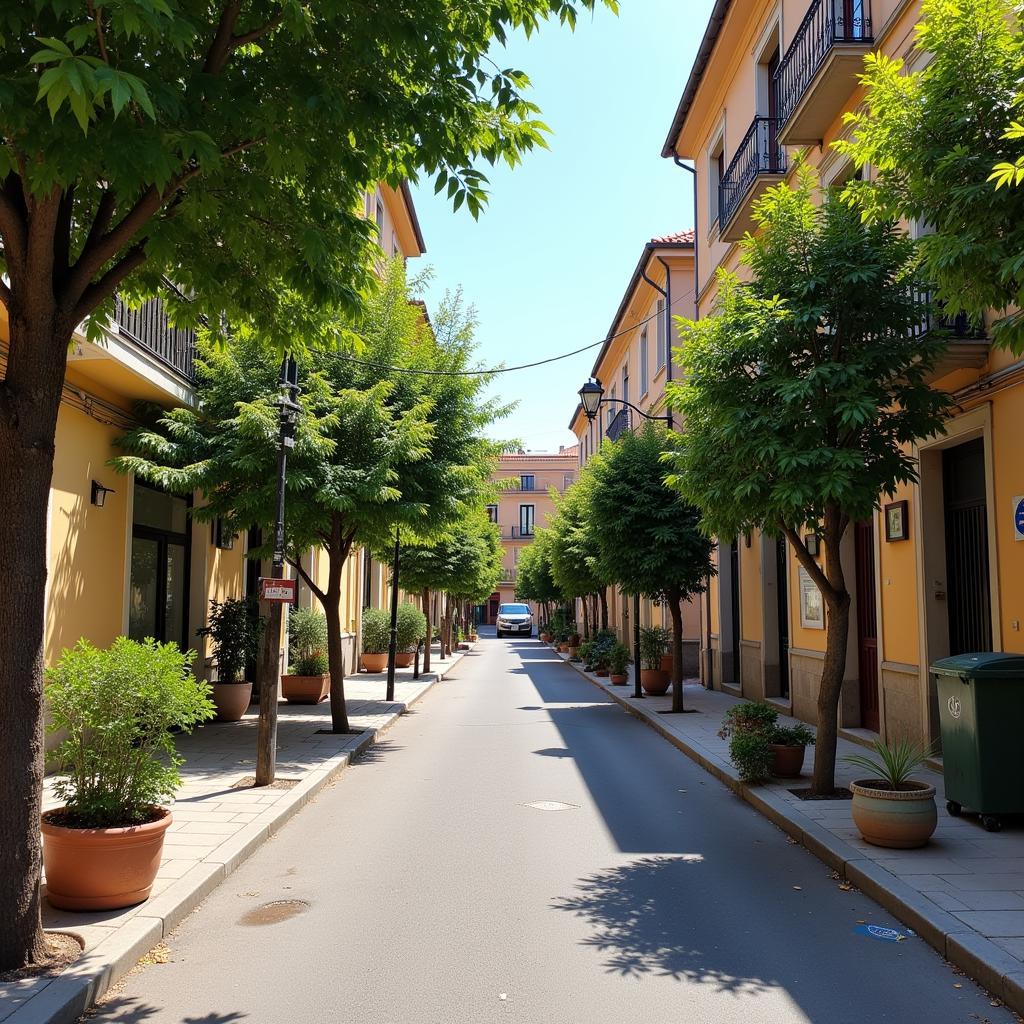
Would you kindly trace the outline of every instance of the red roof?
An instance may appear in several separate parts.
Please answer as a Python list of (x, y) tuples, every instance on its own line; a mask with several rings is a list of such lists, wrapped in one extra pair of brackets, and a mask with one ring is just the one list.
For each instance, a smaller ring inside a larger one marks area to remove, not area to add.
[(651, 243), (656, 245), (665, 244), (693, 244), (695, 239), (695, 233), (693, 229), (651, 238)]

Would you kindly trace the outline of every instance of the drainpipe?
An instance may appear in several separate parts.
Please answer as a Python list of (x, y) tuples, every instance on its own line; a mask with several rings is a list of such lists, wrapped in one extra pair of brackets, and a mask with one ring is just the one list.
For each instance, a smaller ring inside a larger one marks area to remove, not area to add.
[[(670, 347), (668, 343), (668, 324), (671, 313), (671, 288), (669, 267), (662, 257), (658, 256), (657, 258), (665, 268), (666, 276), (666, 285), (664, 289), (648, 276), (645, 268), (641, 268), (640, 277), (665, 299), (666, 326), (666, 382), (671, 381), (671, 360)], [(667, 414), (668, 418), (667, 423), (669, 430), (673, 429), (673, 422), (671, 410)], [(651, 252), (654, 246), (652, 242), (648, 247)]]

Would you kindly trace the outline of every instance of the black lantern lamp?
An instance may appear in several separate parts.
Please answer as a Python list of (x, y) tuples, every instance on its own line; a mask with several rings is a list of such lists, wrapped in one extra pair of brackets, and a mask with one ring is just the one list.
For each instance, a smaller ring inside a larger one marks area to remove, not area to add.
[(581, 387), (578, 392), (583, 409), (589, 421), (593, 422), (604, 395), (604, 390), (599, 380), (592, 378)]
[(106, 487), (97, 481), (92, 479), (91, 484), (91, 504), (100, 508), (104, 507), (107, 493), (115, 493), (113, 489)]

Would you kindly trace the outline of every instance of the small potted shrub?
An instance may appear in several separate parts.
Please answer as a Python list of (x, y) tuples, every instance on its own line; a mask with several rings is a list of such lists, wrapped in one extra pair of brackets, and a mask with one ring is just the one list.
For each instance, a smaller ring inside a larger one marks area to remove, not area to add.
[(363, 610), (362, 625), (362, 649), (361, 662), (363, 670), (373, 673), (386, 671), (390, 641), (390, 615), (382, 609), (367, 608)]
[(82, 640), (46, 672), (46, 696), (50, 714), (48, 730), (66, 735), (52, 755), (58, 774), (54, 789), (64, 806), (42, 814), (43, 854), (49, 903), (61, 909), (84, 911), (116, 909), (140, 903), (149, 896), (160, 862), (165, 834), (173, 818), (164, 803), (172, 799), (180, 784), (179, 764), (172, 731), (188, 731), (215, 715), (209, 684), (194, 677), (188, 669), (196, 652), (182, 653), (175, 643), (137, 642), (121, 637), (103, 651)]
[(938, 825), (934, 786), (911, 779), (912, 774), (922, 766), (930, 754), (930, 750), (904, 739), (890, 747), (879, 740), (873, 744), (874, 756), (857, 754), (845, 756), (843, 761), (869, 772), (865, 778), (851, 783), (853, 820), (865, 841), (874, 845), (890, 848), (915, 848), (926, 844)]
[(618, 643), (611, 648), (608, 656), (610, 681), (613, 685), (624, 685), (628, 680), (627, 668), (630, 658), (629, 650), (625, 645)]
[(322, 613), (312, 609), (298, 609), (291, 613), (288, 621), (290, 673), (282, 676), (281, 682), (283, 695), (289, 703), (304, 704), (316, 704), (326, 699), (330, 691), (329, 662), (327, 651), (328, 629), (326, 618)]
[(413, 663), (417, 644), (427, 637), (427, 624), (425, 615), (413, 604), (406, 602), (398, 605), (397, 624), (397, 642), (396, 667), (410, 667)]
[(578, 655), (578, 651), (582, 641), (581, 635), (577, 632), (572, 632), (568, 639), (568, 652), (571, 660), (577, 659)]
[(670, 682), (670, 674), (661, 668), (661, 660), (670, 643), (670, 635), (665, 628), (657, 626), (640, 628), (641, 684), (646, 694), (659, 695), (666, 693)]
[(775, 777), (788, 778), (798, 777), (802, 771), (807, 746), (815, 743), (814, 733), (806, 726), (802, 724), (791, 726), (777, 726), (768, 745), (771, 757), (770, 774)]
[(753, 702), (743, 702), (730, 707), (724, 716), (718, 735), (730, 740), (730, 757), (739, 774), (741, 780), (752, 783), (762, 782), (768, 779), (772, 773), (772, 757), (770, 746), (778, 732), (778, 709), (768, 704)]
[(212, 685), (213, 698), (217, 711), (217, 719), (221, 721), (238, 721), (243, 717), (250, 703), (252, 694), (252, 682), (244, 679), (246, 662), (257, 655), (264, 625), (255, 602), (245, 599), (230, 599), (220, 602), (211, 599), (207, 625), (197, 630), (197, 635), (211, 638), (212, 657), (217, 673), (217, 680)]

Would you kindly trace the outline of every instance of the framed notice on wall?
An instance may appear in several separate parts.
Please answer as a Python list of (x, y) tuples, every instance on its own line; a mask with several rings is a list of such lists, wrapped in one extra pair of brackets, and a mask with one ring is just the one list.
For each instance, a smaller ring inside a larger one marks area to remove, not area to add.
[(798, 570), (800, 598), (800, 610), (801, 626), (805, 628), (818, 629), (825, 629), (823, 598), (820, 591), (802, 565)]

